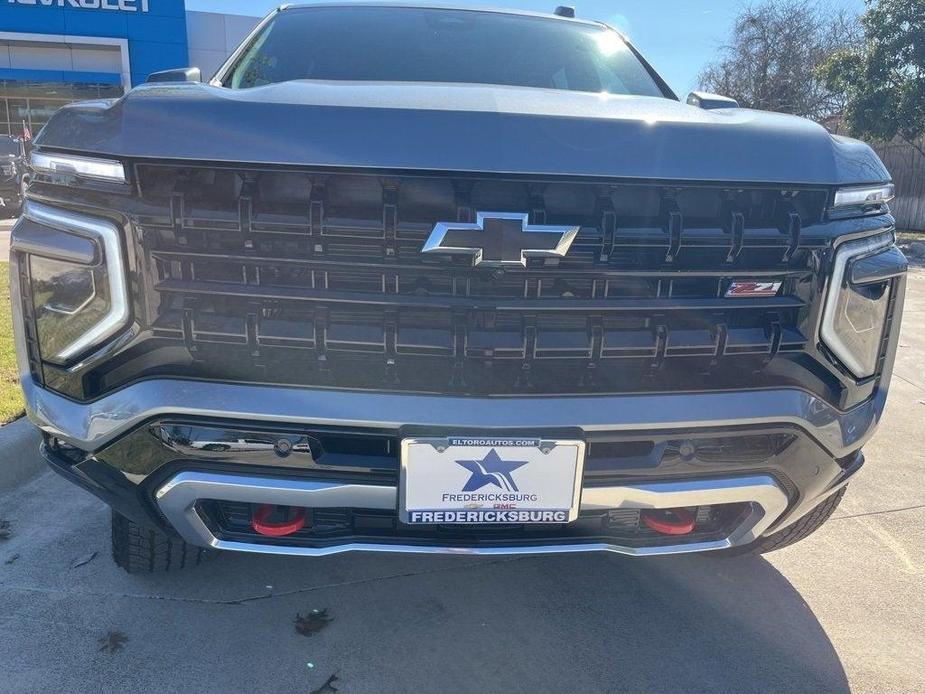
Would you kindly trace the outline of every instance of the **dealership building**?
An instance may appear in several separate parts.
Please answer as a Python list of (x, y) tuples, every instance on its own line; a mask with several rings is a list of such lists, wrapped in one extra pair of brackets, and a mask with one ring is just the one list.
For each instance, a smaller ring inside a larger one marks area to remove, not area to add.
[(82, 99), (119, 96), (153, 72), (178, 67), (197, 66), (210, 76), (256, 24), (260, 18), (191, 11), (187, 11), (184, 0), (0, 0), (0, 134), (23, 135), (25, 129), (34, 136), (62, 104)]

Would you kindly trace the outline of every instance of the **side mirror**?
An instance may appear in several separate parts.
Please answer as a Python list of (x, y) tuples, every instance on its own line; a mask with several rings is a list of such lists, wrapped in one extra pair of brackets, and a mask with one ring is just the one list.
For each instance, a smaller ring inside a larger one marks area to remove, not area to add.
[(694, 91), (689, 94), (687, 98), (687, 104), (704, 109), (739, 108), (738, 102), (734, 99), (720, 95), (704, 92)]
[(200, 68), (196, 67), (188, 67), (161, 71), (150, 74), (146, 81), (148, 83), (197, 83), (202, 82), (202, 74)]

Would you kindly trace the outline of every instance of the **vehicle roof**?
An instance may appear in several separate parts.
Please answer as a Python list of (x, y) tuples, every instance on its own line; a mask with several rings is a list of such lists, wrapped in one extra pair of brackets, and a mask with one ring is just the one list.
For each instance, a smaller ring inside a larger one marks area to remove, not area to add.
[(591, 19), (563, 17), (555, 14), (519, 9), (471, 6), (464, 6), (426, 2), (419, 3), (409, 2), (392, 2), (385, 0), (381, 2), (352, 2), (302, 3), (294, 3), (281, 5), (278, 9), (281, 11), (295, 9), (337, 8), (354, 7), (397, 8), (447, 10), (526, 16), (557, 20), (601, 27), (607, 27), (604, 23)]

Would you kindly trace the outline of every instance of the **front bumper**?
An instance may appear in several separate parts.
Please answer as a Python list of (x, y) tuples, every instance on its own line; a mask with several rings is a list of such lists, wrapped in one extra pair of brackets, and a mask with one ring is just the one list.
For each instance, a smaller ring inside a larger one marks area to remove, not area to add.
[(858, 450), (871, 436), (882, 414), (887, 389), (879, 388), (871, 399), (844, 413), (809, 392), (792, 389), (697, 393), (681, 393), (575, 397), (450, 397), (244, 385), (165, 379), (141, 381), (90, 403), (78, 403), (39, 386), (29, 375), (22, 382), (30, 419), (45, 432), (89, 453), (98, 451), (145, 422), (160, 417), (189, 417), (304, 425), (367, 427), (381, 429), (417, 428), (423, 431), (450, 430), (535, 430), (573, 428), (586, 433), (598, 432), (661, 431), (765, 425), (791, 425), (805, 432), (834, 458), (843, 458)]
[[(872, 434), (882, 413), (886, 390), (846, 413), (805, 392), (793, 390), (552, 398), (457, 398), (164, 380), (143, 381), (91, 403), (77, 403), (38, 386), (27, 378), (24, 383), (30, 417), (47, 435), (45, 454), (52, 466), (135, 520), (178, 533), (190, 543), (240, 551), (311, 556), (358, 550), (492, 554), (590, 551), (611, 551), (639, 555), (703, 551), (743, 545), (796, 521), (845, 484), (863, 462), (858, 450)], [(581, 510), (585, 516), (637, 509), (739, 503), (745, 510), (721, 536), (646, 544), (623, 542), (595, 531), (582, 536), (569, 526), (538, 535), (422, 537), (394, 520), (386, 537), (355, 533), (291, 544), (225, 536), (207, 524), (200, 500), (395, 511), (398, 479), (383, 469), (348, 474), (343, 466), (281, 464), (271, 453), (221, 452), (166, 440), (164, 422), (231, 432), (235, 441), (251, 440), (265, 432), (347, 431), (384, 432), (398, 440), (407, 435), (485, 432), (567, 432), (591, 442), (617, 445), (642, 438), (654, 443), (653, 451), (662, 451), (681, 440), (754, 440), (771, 435), (784, 436), (789, 444), (755, 459), (671, 459), (656, 453), (618, 463), (584, 476)]]
[(747, 504), (747, 509), (732, 531), (724, 536), (684, 543), (665, 543), (654, 546), (622, 544), (618, 542), (570, 541), (564, 537), (555, 541), (494, 543), (478, 545), (442, 544), (412, 544), (399, 541), (347, 542), (319, 545), (279, 545), (227, 539), (216, 534), (196, 506), (203, 499), (217, 499), (264, 504), (269, 503), (298, 507), (323, 508), (349, 507), (394, 509), (398, 503), (396, 487), (287, 480), (211, 473), (185, 472), (177, 475), (157, 490), (156, 501), (159, 509), (181, 536), (191, 543), (223, 550), (305, 556), (319, 556), (352, 551), (476, 554), (484, 555), (557, 553), (606, 551), (639, 556), (715, 550), (746, 544), (758, 538), (787, 509), (788, 497), (774, 479), (768, 476), (739, 477), (726, 479), (695, 480), (584, 489), (581, 509), (656, 509), (727, 504)]

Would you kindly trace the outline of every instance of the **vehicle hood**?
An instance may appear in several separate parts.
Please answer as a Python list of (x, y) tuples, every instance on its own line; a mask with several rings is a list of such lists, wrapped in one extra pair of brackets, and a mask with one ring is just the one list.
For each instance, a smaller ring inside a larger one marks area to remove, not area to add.
[(888, 172), (870, 148), (858, 141), (831, 137), (823, 127), (801, 118), (737, 108), (705, 110), (664, 98), (595, 94), (530, 88), (451, 84), (325, 82), (297, 81), (244, 90), (232, 90), (201, 84), (141, 85), (121, 99), (78, 103), (63, 108), (48, 122), (35, 142), (38, 146), (120, 157), (332, 167), (641, 179), (820, 184), (833, 185), (890, 180)]

